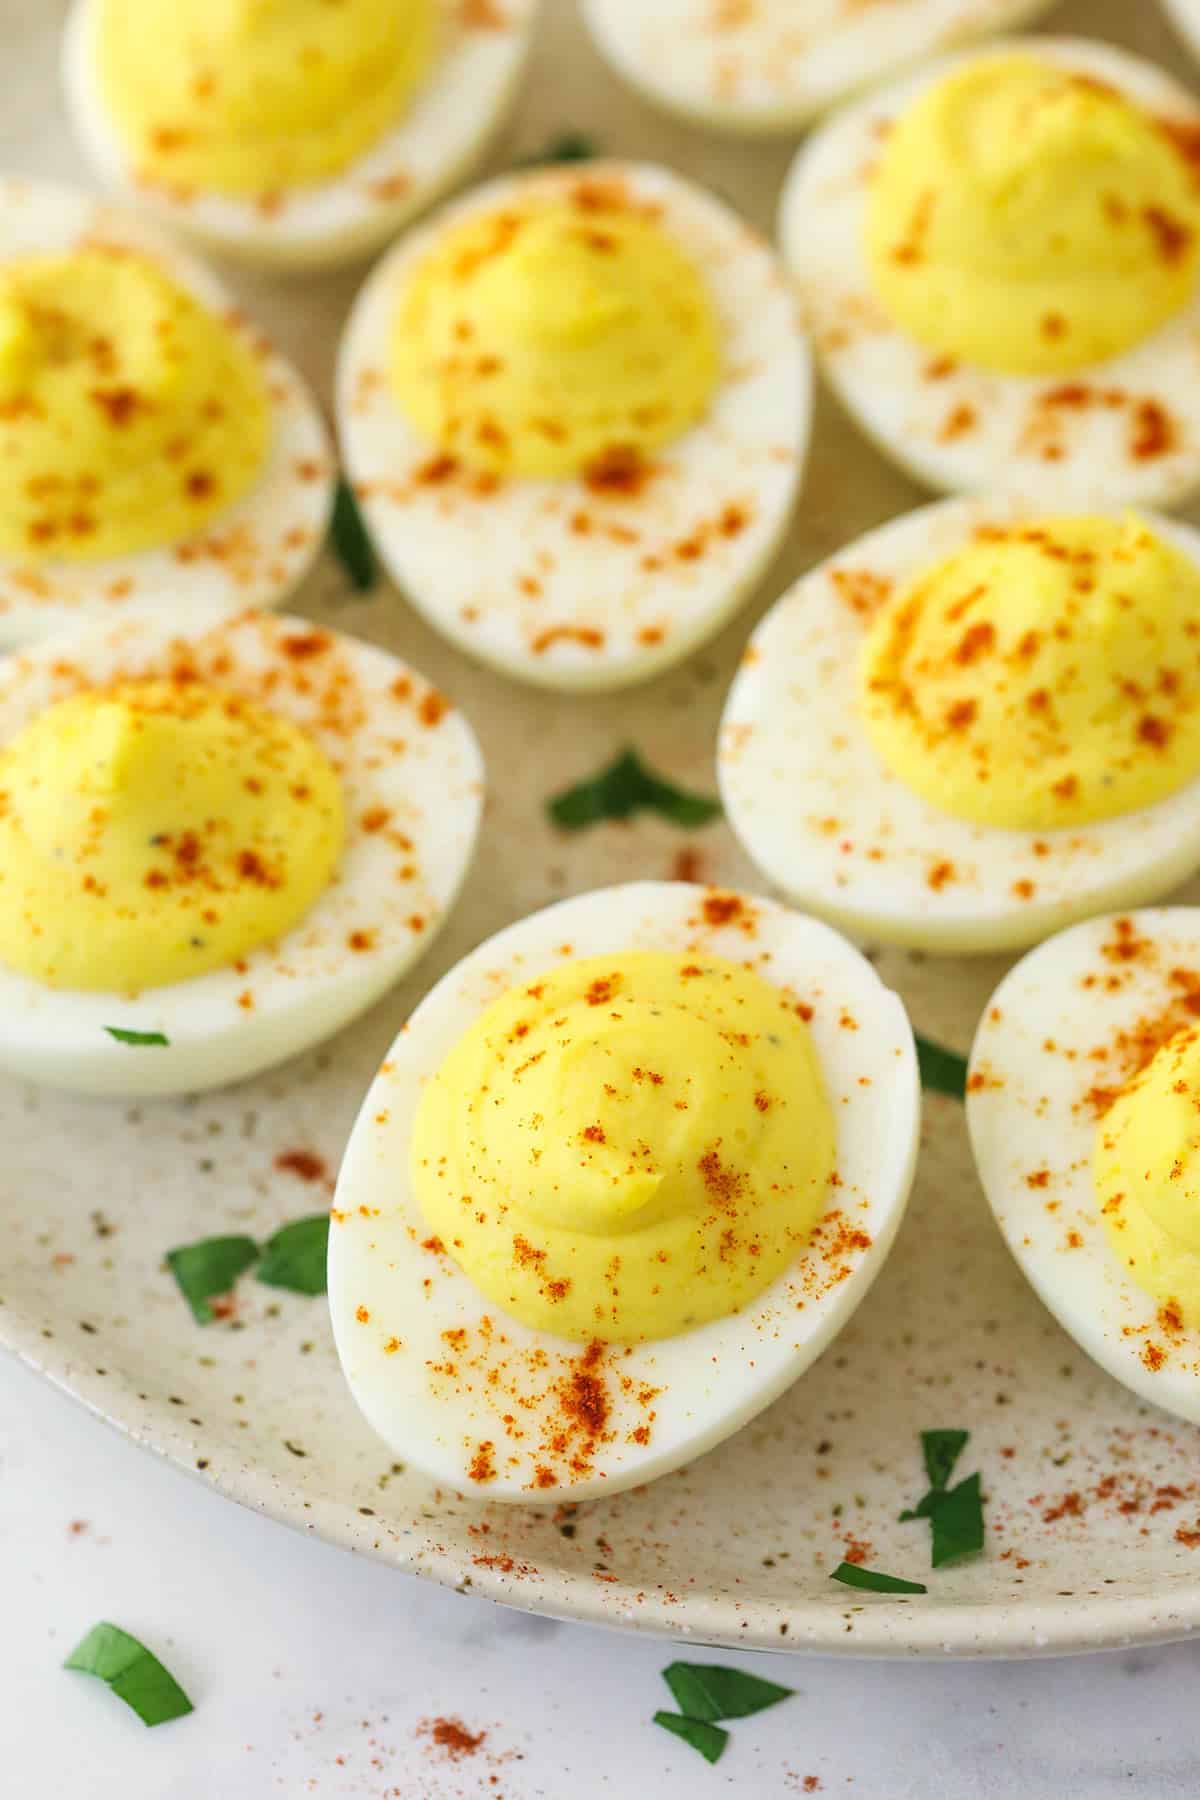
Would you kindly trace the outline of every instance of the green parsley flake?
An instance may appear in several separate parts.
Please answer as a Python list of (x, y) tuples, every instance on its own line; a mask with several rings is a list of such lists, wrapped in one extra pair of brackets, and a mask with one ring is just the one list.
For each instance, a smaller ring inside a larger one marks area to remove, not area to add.
[(751, 1716), (777, 1704), (792, 1695), (793, 1690), (739, 1670), (715, 1665), (675, 1662), (663, 1671), (663, 1676), (680, 1711), (691, 1718), (715, 1722)]
[(975, 1473), (953, 1488), (941, 1494), (931, 1512), (931, 1563), (935, 1568), (962, 1557), (978, 1553), (983, 1549), (985, 1537), (980, 1474)]
[(931, 1489), (922, 1498), (914, 1508), (903, 1510), (898, 1517), (899, 1522), (908, 1522), (913, 1520), (931, 1517), (944, 1491), (940, 1489)]
[(982, 1550), (985, 1539), (981, 1477), (976, 1473), (949, 1490), (946, 1485), (969, 1438), (967, 1430), (928, 1430), (921, 1434), (923, 1455), (930, 1488), (915, 1507), (901, 1513), (900, 1522), (928, 1518), (931, 1524), (931, 1564), (935, 1567)]
[(661, 1710), (654, 1714), (654, 1723), (678, 1736), (696, 1750), (711, 1764), (715, 1764), (723, 1754), (729, 1740), (729, 1734), (720, 1727), (707, 1721)]
[(64, 1668), (93, 1675), (107, 1684), (113, 1692), (132, 1709), (147, 1727), (154, 1727), (193, 1712), (193, 1705), (175, 1679), (151, 1651), (125, 1631), (107, 1622), (102, 1622), (93, 1627), (64, 1663)]
[(939, 1093), (961, 1102), (965, 1098), (967, 1082), (967, 1060), (960, 1055), (917, 1034), (915, 1039), (922, 1085), (928, 1090)]
[(105, 1025), (104, 1030), (117, 1042), (127, 1046), (142, 1047), (166, 1047), (169, 1043), (168, 1037), (160, 1032), (142, 1032)]
[(270, 1238), (263, 1248), (261, 1263), (256, 1272), (257, 1280), (268, 1285), (309, 1296), (325, 1294), (327, 1285), (326, 1267), (330, 1220), (327, 1212), (302, 1219), (284, 1227)]
[(360, 592), (367, 592), (375, 585), (377, 561), (352, 488), (343, 478), (337, 485), (330, 527), (330, 539), (333, 549), (355, 588)]
[(260, 1255), (256, 1242), (248, 1236), (232, 1235), (204, 1240), (168, 1251), (166, 1261), (198, 1324), (211, 1323), (215, 1315), (209, 1302), (215, 1297), (227, 1294), (238, 1278)]
[(945, 1487), (962, 1452), (969, 1440), (969, 1432), (962, 1429), (937, 1429), (921, 1432), (922, 1448), (925, 1466), (931, 1488), (939, 1489)]
[(926, 1585), (865, 1568), (860, 1565), (843, 1562), (832, 1573), (831, 1578), (848, 1586), (874, 1592), (904, 1594), (926, 1594), (928, 1590)]
[(548, 165), (577, 163), (594, 159), (600, 153), (596, 141), (586, 133), (576, 130), (564, 130), (550, 139), (542, 149), (528, 153), (517, 161), (515, 168), (531, 168)]
[(565, 791), (548, 801), (548, 811), (553, 822), (564, 830), (576, 831), (606, 820), (624, 820), (641, 811), (654, 811), (682, 829), (696, 829), (719, 817), (722, 808), (717, 800), (688, 792), (649, 772), (633, 749), (627, 749), (604, 772)]

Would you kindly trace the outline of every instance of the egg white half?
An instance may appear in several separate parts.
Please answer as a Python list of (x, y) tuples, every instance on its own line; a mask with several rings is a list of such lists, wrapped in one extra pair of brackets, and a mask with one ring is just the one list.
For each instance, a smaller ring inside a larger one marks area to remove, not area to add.
[(1176, 31), (1193, 55), (1200, 58), (1200, 3), (1196, 0), (1162, 0), (1163, 6)]
[(801, 9), (791, 0), (588, 0), (583, 0), (584, 14), (598, 48), (621, 75), (657, 103), (706, 126), (750, 134), (787, 133), (857, 91), (939, 51), (1020, 26), (1048, 10), (1052, 0), (867, 0), (809, 0)]
[[(244, 694), (300, 725), (337, 768), (345, 795), (346, 843), (334, 882), (290, 933), (229, 967), (134, 995), (56, 990), (0, 965), (0, 1068), (17, 1077), (91, 1094), (154, 1095), (194, 1091), (235, 1081), (297, 1054), (335, 1032), (375, 1002), (427, 948), (455, 899), (471, 861), (482, 808), (482, 759), (468, 723), (430, 685), (395, 658), (358, 640), (275, 614), (218, 615), (185, 631), (147, 617), (52, 641), (0, 663), (0, 746), (45, 708), (83, 688), (168, 672), (181, 649), (202, 678), (223, 691)], [(112, 1039), (107, 1028), (166, 1035), (167, 1047), (126, 1046)]]
[(967, 1121), (981, 1183), (1010, 1250), (1047, 1307), (1093, 1359), (1138, 1395), (1188, 1419), (1200, 1422), (1200, 1329), (1180, 1329), (1161, 1317), (1161, 1304), (1135, 1284), (1110, 1245), (1096, 1202), (1090, 1165), (1098, 1115), (1096, 1089), (1121, 1085), (1134, 1070), (1122, 1064), (1118, 1034), (1135, 1032), (1140, 1021), (1178, 1015), (1177, 1024), (1194, 1024), (1169, 973), (1175, 968), (1200, 969), (1200, 909), (1169, 908), (1132, 913), (1120, 933), (1112, 917), (1092, 919), (1042, 944), (1012, 970), (993, 995), (978, 1030), (970, 1060)]
[(324, 543), (336, 475), (331, 446), (319, 410), (302, 379), (233, 304), (219, 281), (158, 231), (128, 211), (75, 190), (11, 177), (0, 181), (0, 263), (33, 254), (62, 254), (106, 243), (152, 259), (174, 281), (223, 318), (260, 360), (271, 409), (271, 435), (265, 464), (251, 491), (193, 535), (162, 547), (100, 560), (24, 559), (0, 553), (0, 647), (5, 649), (132, 611), (162, 613), (183, 624), (193, 612), (214, 607), (267, 607), (281, 604), (307, 573)]
[[(547, 687), (609, 689), (640, 681), (677, 662), (718, 630), (758, 583), (786, 531), (803, 473), (811, 419), (811, 367), (789, 283), (771, 249), (752, 229), (704, 191), (657, 166), (598, 163), (502, 178), (470, 193), (404, 240), (371, 275), (352, 312), (338, 364), (338, 419), (344, 457), (372, 534), (397, 583), (432, 625), (468, 653), (514, 677)], [(653, 474), (634, 495), (591, 491), (585, 479), (508, 480), (494, 490), (465, 472), (446, 471), (433, 446), (415, 433), (394, 400), (388, 371), (391, 322), (414, 268), (446, 229), (530, 195), (557, 197), (616, 184), (633, 201), (662, 209), (656, 222), (679, 242), (707, 280), (722, 328), (723, 375), (706, 418), (653, 459)]]
[[(364, 1103), (341, 1170), (330, 1237), (329, 1292), (335, 1339), (352, 1392), (367, 1418), (396, 1453), (440, 1481), (491, 1500), (532, 1502), (610, 1494), (675, 1469), (737, 1430), (790, 1385), (841, 1330), (880, 1270), (903, 1214), (914, 1169), (920, 1110), (914, 1043), (903, 1005), (855, 950), (826, 927), (766, 901), (679, 884), (639, 883), (582, 895), (535, 914), (484, 943), (435, 986), (398, 1037)], [(819, 1233), (790, 1270), (742, 1312), (668, 1340), (610, 1348), (599, 1368), (611, 1396), (612, 1425), (585, 1468), (542, 1486), (535, 1473), (563, 1419), (555, 1417), (555, 1389), (576, 1367), (583, 1347), (527, 1328), (496, 1310), (447, 1256), (423, 1245), (428, 1232), (409, 1182), (409, 1139), (422, 1088), (478, 1014), (503, 991), (572, 957), (629, 950), (711, 954), (745, 963), (813, 1008), (812, 1031), (835, 1121), (837, 1177)], [(492, 1478), (472, 1480), (471, 1465), (483, 1444), (491, 1444)], [(842, 1223), (871, 1242), (843, 1249), (837, 1242)], [(636, 1394), (656, 1389), (649, 1413)], [(447, 1331), (465, 1334), (448, 1349)], [(631, 1435), (648, 1424), (646, 1443)]]
[(440, 45), (432, 68), (398, 125), (346, 171), (323, 183), (247, 200), (209, 192), (178, 192), (138, 180), (96, 77), (99, 0), (75, 0), (64, 37), (63, 74), (69, 110), (82, 147), (107, 183), (131, 192), (166, 223), (211, 249), (246, 262), (293, 269), (327, 266), (361, 257), (389, 240), (406, 222), (467, 176), (482, 158), (505, 119), (516, 94), (532, 41), (539, 0), (438, 0)]
[(1155, 116), (1193, 132), (1200, 128), (1200, 104), (1183, 86), (1159, 68), (1117, 47), (1082, 39), (1041, 37), (1014, 40), (940, 60), (835, 116), (800, 152), (785, 186), (780, 213), (780, 235), (825, 372), (846, 410), (883, 453), (927, 486), (944, 491), (1008, 490), (1036, 494), (1049, 505), (1080, 507), (1113, 505), (1172, 506), (1200, 486), (1200, 294), (1168, 324), (1118, 358), (1065, 374), (1031, 377), (994, 373), (937, 357), (890, 320), (873, 288), (865, 251), (864, 220), (869, 184), (886, 132), (922, 93), (960, 65), (999, 53), (1020, 52), (1101, 79)]
[[(1015, 499), (966, 498), (931, 504), (863, 537), (803, 578), (777, 604), (757, 628), (730, 691), (720, 729), (718, 771), (728, 821), (755, 862), (790, 898), (855, 934), (875, 940), (952, 953), (1022, 948), (1088, 914), (1159, 898), (1200, 867), (1200, 780), (1155, 806), (1093, 825), (1042, 832), (987, 827), (941, 813), (887, 770), (870, 741), (858, 706), (860, 649), (878, 604), (922, 570), (970, 543), (978, 527), (1036, 520), (1046, 510)], [(1149, 526), (1200, 567), (1200, 533), (1171, 519), (1146, 514)]]

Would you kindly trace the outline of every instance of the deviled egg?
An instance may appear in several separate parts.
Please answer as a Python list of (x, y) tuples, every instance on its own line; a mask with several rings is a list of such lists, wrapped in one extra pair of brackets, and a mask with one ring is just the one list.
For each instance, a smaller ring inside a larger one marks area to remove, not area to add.
[(970, 1062), (966, 1115), (981, 1181), (1009, 1248), (1041, 1298), (1087, 1353), (1140, 1396), (1194, 1421), (1200, 1421), (1200, 1237), (1197, 1226), (1200, 1178), (1200, 910), (1171, 908), (1093, 919), (1041, 945), (1013, 969), (993, 996), (978, 1031)]
[(1025, 24), (1047, 10), (1052, 0), (865, 0), (809, 0), (800, 8), (791, 0), (619, 0), (584, 0), (584, 14), (595, 42), (614, 68), (651, 100), (703, 126), (748, 134), (787, 133), (857, 91), (935, 53)]
[(137, 195), (173, 226), (223, 253), (263, 264), (312, 266), (346, 260), (374, 249), (472, 169), (508, 113), (530, 45), (538, 0), (235, 0), (75, 0), (65, 40), (64, 71), (69, 106), (82, 144), (106, 180)]
[(1200, 866), (1200, 533), (1158, 515), (1046, 515), (1015, 499), (957, 499), (918, 510), (865, 537), (801, 580), (758, 627), (730, 692), (721, 727), (718, 773), (729, 822), (755, 861), (791, 898), (858, 935), (937, 951), (964, 952), (1023, 947), (1083, 916), (1160, 897)]
[(1114, 46), (1069, 38), (1033, 38), (941, 61), (842, 112), (801, 151), (784, 193), (780, 230), (819, 352), (843, 405), (886, 455), (934, 489), (1019, 491), (1062, 506), (1170, 505), (1200, 486), (1200, 105), (1164, 71)]
[(681, 884), (641, 883), (583, 895), (536, 914), (487, 941), (446, 976), (411, 1017), (367, 1095), (340, 1174), (330, 1236), (329, 1293), (336, 1344), (355, 1399), (394, 1452), (438, 1480), (491, 1500), (544, 1501), (614, 1493), (672, 1470), (730, 1435), (785, 1390), (844, 1326), (882, 1266), (904, 1210), (916, 1159), (919, 1094), (913, 1037), (902, 1005), (855, 950), (828, 928), (762, 899)]
[(0, 664), (0, 1067), (18, 1077), (94, 1094), (166, 1094), (224, 1084), (300, 1053), (370, 1006), (427, 947), (459, 888), (471, 858), (481, 810), (481, 761), (473, 734), (442, 696), (396, 659), (354, 639), (271, 614), (220, 614), (185, 632), (145, 616), (38, 646)]
[(518, 678), (551, 687), (609, 689), (648, 677), (682, 658), (719, 628), (758, 582), (785, 531), (804, 467), (811, 414), (810, 363), (789, 284), (770, 248), (722, 204), (665, 169), (596, 163), (506, 177), (475, 191), (403, 241), (373, 273), (354, 308), (339, 361), (338, 410), (344, 457), (375, 541), (398, 584), (430, 623), (466, 651)]
[(20, 179), (0, 180), (0, 606), (0, 648), (131, 610), (157, 610), (184, 624), (197, 609), (277, 605), (308, 571), (324, 540), (334, 483), (332, 452), (318, 409), (298, 374), (258, 334), (211, 275), (136, 217), (81, 193)]

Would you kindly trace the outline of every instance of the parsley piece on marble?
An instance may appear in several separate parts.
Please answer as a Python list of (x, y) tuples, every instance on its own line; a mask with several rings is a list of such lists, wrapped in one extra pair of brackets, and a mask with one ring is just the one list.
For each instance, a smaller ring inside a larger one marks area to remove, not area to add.
[(663, 1671), (663, 1677), (682, 1713), (694, 1719), (716, 1722), (751, 1716), (777, 1704), (792, 1695), (793, 1690), (737, 1669), (713, 1665), (676, 1662)]
[(107, 1622), (101, 1622), (92, 1628), (63, 1664), (64, 1668), (92, 1675), (105, 1682), (115, 1695), (133, 1710), (147, 1727), (158, 1726), (194, 1711), (192, 1703), (174, 1678), (153, 1653), (127, 1632)]
[(719, 1726), (706, 1721), (666, 1711), (661, 1709), (654, 1714), (654, 1723), (676, 1735), (696, 1750), (711, 1764), (715, 1764), (723, 1754), (729, 1740), (729, 1734)]

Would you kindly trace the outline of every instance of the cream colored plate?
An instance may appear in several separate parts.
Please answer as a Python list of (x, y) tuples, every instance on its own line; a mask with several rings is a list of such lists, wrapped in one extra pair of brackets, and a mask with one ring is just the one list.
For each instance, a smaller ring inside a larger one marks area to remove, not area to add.
[[(355, 1411), (338, 1370), (323, 1305), (244, 1282), (237, 1321), (198, 1329), (160, 1265), (167, 1248), (218, 1232), (269, 1229), (327, 1202), (327, 1187), (276, 1165), (289, 1151), (311, 1151), (334, 1169), (367, 1081), (407, 1011), (434, 978), (482, 937), (554, 897), (605, 882), (673, 872), (752, 887), (754, 878), (723, 826), (686, 838), (655, 822), (605, 827), (568, 841), (551, 831), (542, 808), (547, 789), (589, 773), (627, 741), (682, 781), (712, 791), (714, 735), (724, 691), (755, 617), (805, 566), (920, 498), (824, 406), (801, 521), (761, 597), (708, 652), (640, 693), (592, 701), (523, 691), (471, 666), (431, 634), (392, 592), (351, 603), (336, 567), (319, 571), (299, 608), (398, 650), (462, 703), (479, 731), (494, 779), (480, 857), (461, 907), (417, 977), (351, 1032), (274, 1076), (192, 1103), (120, 1108), (0, 1084), (0, 1337), (37, 1368), (135, 1437), (231, 1496), (287, 1522), (414, 1571), (532, 1609), (718, 1641), (793, 1649), (935, 1655), (1066, 1650), (1184, 1635), (1200, 1620), (1200, 1441), (1200, 1435), (1135, 1400), (1087, 1362), (1039, 1304), (1003, 1248), (971, 1170), (960, 1110), (931, 1098), (916, 1197), (888, 1267), (851, 1326), (793, 1391), (731, 1443), (651, 1488), (560, 1517), (463, 1499), (398, 1468)], [(611, 80), (587, 47), (568, 0), (547, 0), (548, 17), (519, 128), (522, 148), (565, 126), (589, 129), (617, 153), (661, 158), (720, 188), (768, 228), (789, 150), (718, 140), (662, 120)], [(0, 120), (0, 165), (74, 179), (80, 172), (57, 107), (54, 36), (64, 5), (8, 0), (0, 20), (7, 98)], [(990, 1500), (987, 1556), (928, 1577), (926, 1532), (894, 1521), (922, 1487), (916, 1433), (934, 1425), (972, 1429), (963, 1472), (981, 1468)], [(965, 1049), (979, 1009), (1006, 962), (945, 963), (888, 953), (879, 962), (924, 1031)], [(326, 395), (336, 331), (356, 278), (238, 286)], [(1100, 31), (1185, 67), (1150, 0), (1073, 0), (1050, 15), (1049, 29)], [(854, 1543), (879, 1567), (930, 1579), (926, 1598), (863, 1597), (829, 1582), (828, 1572)]]

